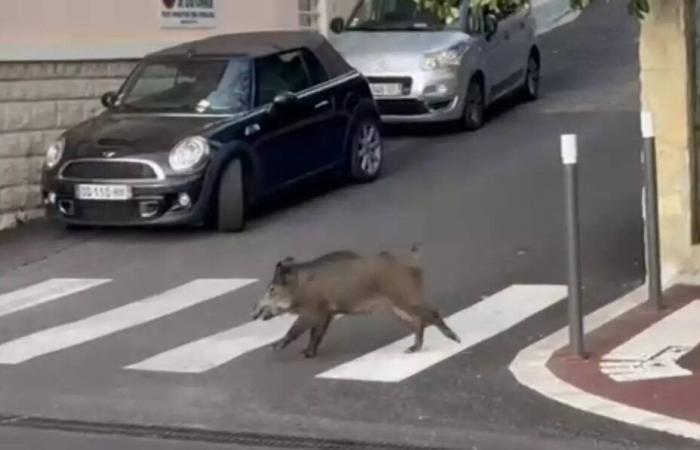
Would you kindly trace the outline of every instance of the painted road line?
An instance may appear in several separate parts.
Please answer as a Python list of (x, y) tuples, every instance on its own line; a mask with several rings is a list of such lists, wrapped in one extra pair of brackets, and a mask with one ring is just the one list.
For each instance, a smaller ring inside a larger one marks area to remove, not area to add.
[(257, 281), (246, 279), (199, 279), (151, 297), (74, 322), (41, 331), (0, 345), (0, 364), (18, 364), (37, 357), (85, 343), (116, 332), (121, 331), (157, 319), (236, 290)]
[(254, 321), (184, 345), (154, 356), (138, 363), (126, 367), (126, 369), (133, 370), (157, 372), (184, 373), (202, 373), (222, 365), (244, 354), (270, 344), (284, 336), (292, 323), (296, 320), (296, 316), (286, 315), (266, 321)]
[[(692, 439), (700, 440), (700, 424), (656, 413), (627, 405), (589, 393), (557, 377), (546, 365), (556, 350), (566, 346), (568, 342), (568, 328), (563, 328), (555, 333), (523, 349), (508, 367), (519, 383), (546, 397), (565, 405), (592, 414), (648, 429), (665, 432)], [(585, 328), (588, 334), (647, 301), (647, 286), (641, 286), (628, 294), (590, 314), (585, 319)], [(672, 272), (665, 275), (664, 286), (673, 278)]]
[(4, 294), (0, 294), (0, 316), (5, 316), (23, 310), (41, 305), (58, 299), (67, 297), (73, 294), (90, 289), (97, 286), (112, 281), (109, 279), (84, 279), (62, 278), (51, 279), (20, 289)]
[(460, 352), (478, 344), (514, 326), (533, 315), (566, 297), (566, 288), (562, 286), (542, 285), (513, 285), (445, 319), (447, 323), (461, 339), (461, 344), (448, 340), (434, 327), (430, 327), (425, 330), (424, 348), (419, 352), (410, 355), (404, 352), (413, 342), (413, 336), (409, 336), (316, 376), (321, 378), (385, 382), (399, 382), (428, 368)]
[(700, 301), (696, 300), (669, 315), (614, 349), (603, 357), (600, 363), (601, 372), (618, 382), (628, 382), (666, 378), (689, 376), (692, 372), (678, 365), (677, 361), (700, 344)]

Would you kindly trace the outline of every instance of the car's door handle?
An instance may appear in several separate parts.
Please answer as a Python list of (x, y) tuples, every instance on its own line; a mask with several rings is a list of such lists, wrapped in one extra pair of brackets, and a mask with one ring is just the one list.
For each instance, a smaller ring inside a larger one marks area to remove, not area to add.
[(330, 104), (331, 103), (327, 100), (323, 100), (315, 105), (314, 107), (317, 111), (318, 110), (328, 107)]
[(504, 32), (504, 38), (505, 40), (509, 40), (510, 39), (510, 35), (507, 31), (505, 34)]

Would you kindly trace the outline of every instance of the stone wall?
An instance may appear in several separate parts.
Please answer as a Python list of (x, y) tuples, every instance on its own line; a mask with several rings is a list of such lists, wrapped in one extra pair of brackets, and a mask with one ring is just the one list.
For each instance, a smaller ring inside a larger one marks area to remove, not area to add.
[(7, 228), (42, 214), (39, 188), (38, 184), (44, 155), (49, 145), (60, 135), (61, 131), (99, 113), (102, 108), (99, 98), (105, 92), (116, 89), (134, 66), (135, 62), (131, 61), (92, 62), (56, 62), (0, 63), (0, 229)]
[(694, 132), (695, 83), (693, 79), (695, 55), (695, 0), (651, 0), (651, 13), (642, 23), (640, 41), (640, 54), (642, 97), (642, 107), (654, 114), (657, 149), (662, 264), (665, 276), (696, 272), (700, 267), (700, 252), (695, 243), (695, 218), (698, 206), (695, 199), (695, 163)]

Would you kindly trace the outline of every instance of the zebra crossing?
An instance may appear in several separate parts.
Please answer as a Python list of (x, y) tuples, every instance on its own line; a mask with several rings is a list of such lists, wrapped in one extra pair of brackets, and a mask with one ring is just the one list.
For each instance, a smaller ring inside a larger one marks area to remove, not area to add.
[[(444, 339), (433, 327), (426, 329), (424, 349), (416, 354), (404, 354), (413, 336), (408, 336), (315, 375), (316, 379), (328, 379), (391, 383), (401, 382), (449, 358), (513, 327), (565, 298), (566, 287), (555, 285), (512, 285), (444, 319), (462, 339), (460, 344)], [(184, 284), (97, 314), (37, 331), (0, 344), (0, 368), (22, 364), (50, 354), (57, 354), (129, 331), (156, 320), (166, 320), (170, 315), (224, 296), (232, 295), (243, 288), (257, 283), (257, 279), (195, 279)], [(283, 316), (267, 321), (251, 321), (174, 347), (120, 368), (127, 371), (199, 375), (232, 362), (237, 358), (266, 346), (281, 338), (296, 318), (292, 316)], [(61, 300), (62, 307), (75, 293), (90, 294), (90, 290), (117, 281), (109, 279), (75, 278), (53, 278), (0, 295), (0, 324), (15, 312), (22, 311), (26, 314), (41, 314), (43, 305)]]

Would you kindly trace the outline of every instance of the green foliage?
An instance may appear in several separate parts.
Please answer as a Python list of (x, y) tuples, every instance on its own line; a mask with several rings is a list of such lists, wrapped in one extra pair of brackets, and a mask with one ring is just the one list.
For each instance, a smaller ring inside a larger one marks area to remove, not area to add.
[[(628, 6), (630, 13), (641, 19), (650, 11), (648, 0), (628, 0)], [(524, 4), (529, 2), (532, 0), (473, 0), (481, 6), (488, 6), (494, 9), (500, 9), (499, 6), (510, 3)], [(600, 0), (571, 0), (571, 6), (576, 9), (583, 9), (587, 7), (592, 3)], [(442, 3), (453, 3), (452, 0), (432, 0), (433, 2)]]
[[(459, 7), (463, 0), (415, 0), (420, 3), (422, 7), (429, 10), (446, 23), (451, 23), (459, 18)], [(488, 6), (490, 10), (500, 11), (509, 9), (524, 4), (531, 2), (533, 0), (471, 0), (475, 6), (484, 7)], [(628, 0), (628, 7), (630, 14), (634, 15), (640, 19), (644, 18), (645, 14), (649, 13), (649, 0)], [(584, 9), (596, 1), (602, 0), (570, 0), (572, 8), (579, 9)], [(604, 0), (607, 1), (615, 1), (613, 0)]]

